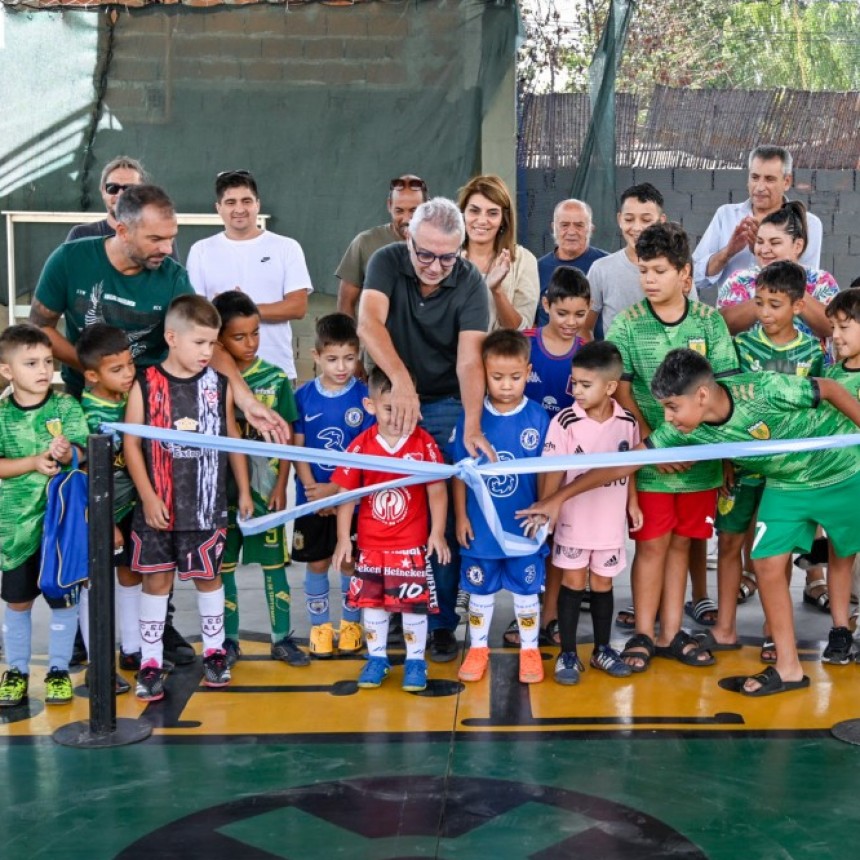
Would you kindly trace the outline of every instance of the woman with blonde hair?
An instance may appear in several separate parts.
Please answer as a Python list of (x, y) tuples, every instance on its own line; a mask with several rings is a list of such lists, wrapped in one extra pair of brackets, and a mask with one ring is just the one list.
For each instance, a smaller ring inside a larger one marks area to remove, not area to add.
[(532, 325), (539, 297), (539, 281), (536, 257), (516, 242), (516, 218), (511, 196), (504, 182), (496, 175), (481, 175), (471, 179), (459, 192), (458, 205), (464, 215), (466, 234), (462, 254), (480, 270), (488, 287), (490, 302), (490, 331), (499, 328), (522, 330)]

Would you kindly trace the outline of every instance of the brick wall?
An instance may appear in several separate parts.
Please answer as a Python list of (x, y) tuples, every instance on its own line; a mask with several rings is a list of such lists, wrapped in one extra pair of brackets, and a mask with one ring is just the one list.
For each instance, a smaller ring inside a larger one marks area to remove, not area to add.
[[(795, 174), (791, 197), (802, 201), (821, 219), (823, 227), (821, 267), (833, 274), (840, 286), (847, 287), (854, 278), (860, 276), (860, 171), (798, 169)], [(647, 181), (659, 188), (665, 197), (667, 215), (685, 227), (695, 247), (720, 204), (741, 202), (747, 198), (746, 170), (715, 170), (619, 168), (616, 172), (616, 186), (619, 193), (631, 185)], [(554, 247), (548, 226), (554, 204), (568, 195), (573, 179), (573, 170), (558, 171), (552, 178), (543, 171), (526, 172), (530, 212), (526, 244), (536, 253), (545, 254)], [(594, 244), (609, 250), (621, 248), (621, 239), (614, 224), (597, 226)]]

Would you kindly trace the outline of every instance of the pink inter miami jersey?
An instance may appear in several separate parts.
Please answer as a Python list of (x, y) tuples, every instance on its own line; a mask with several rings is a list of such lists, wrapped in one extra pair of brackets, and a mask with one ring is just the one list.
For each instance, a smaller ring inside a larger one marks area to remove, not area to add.
[[(381, 549), (388, 550), (412, 549), (426, 545), (428, 537), (428, 509), (426, 484), (416, 485), (372, 493), (360, 499), (357, 529), (359, 550)], [(433, 438), (423, 428), (416, 428), (410, 436), (400, 440), (393, 449), (379, 436), (378, 426), (372, 426), (360, 434), (347, 448), (349, 452), (378, 456), (441, 463), (443, 458)], [(404, 474), (362, 470), (354, 467), (339, 467), (332, 475), (331, 482), (349, 490), (402, 478)]]
[[(585, 549), (612, 549), (623, 545), (627, 529), (626, 510), (629, 478), (621, 478), (606, 485), (588, 491), (563, 503), (555, 531), (556, 541), (564, 545)], [(638, 426), (632, 415), (614, 401), (614, 414), (608, 421), (602, 423), (593, 420), (575, 403), (552, 419), (544, 444), (544, 456), (605, 453), (630, 450), (640, 442)], [(564, 482), (568, 483), (585, 470), (568, 470)]]

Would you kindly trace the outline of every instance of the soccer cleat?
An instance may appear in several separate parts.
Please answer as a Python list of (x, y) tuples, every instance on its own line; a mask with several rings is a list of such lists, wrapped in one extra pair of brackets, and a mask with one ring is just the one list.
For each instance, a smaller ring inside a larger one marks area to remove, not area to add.
[(334, 653), (334, 631), (331, 623), (318, 624), (311, 627), (309, 639), (309, 650), (312, 656), (318, 659), (330, 659)]
[(854, 644), (852, 635), (849, 629), (844, 627), (833, 627), (829, 632), (828, 641), (821, 658), (822, 662), (832, 665), (847, 665), (853, 659)]
[(196, 653), (193, 648), (176, 629), (171, 623), (167, 623), (164, 628), (163, 635), (163, 649), (165, 658), (169, 660), (176, 665), (187, 665), (193, 662), (196, 657)]
[(601, 645), (594, 650), (590, 659), (590, 667), (599, 669), (616, 678), (628, 677), (632, 674), (633, 670), (621, 657), (618, 652), (607, 645)]
[(521, 649), (519, 661), (519, 682), (526, 684), (540, 683), (544, 678), (544, 673), (540, 651), (536, 648), (531, 648), (527, 649)]
[(13, 668), (11, 668), (3, 674), (2, 681), (0, 681), (0, 708), (5, 708), (14, 707), (27, 701), (28, 697), (28, 684), (29, 676)]
[(357, 684), (359, 688), (370, 689), (379, 687), (388, 675), (390, 670), (390, 665), (388, 659), (384, 657), (368, 657), (367, 661), (359, 676)]
[(226, 686), (230, 683), (231, 675), (226, 653), (222, 650), (213, 650), (204, 656), (203, 663), (203, 684), (207, 687), (218, 688)]
[(45, 704), (66, 704), (72, 701), (74, 694), (71, 680), (68, 671), (64, 670), (60, 670), (56, 667), (52, 667), (45, 679)]
[(353, 654), (359, 652), (363, 646), (363, 633), (361, 625), (357, 622), (341, 621), (338, 639), (338, 651), (342, 654)]
[(562, 685), (570, 686), (578, 684), (580, 679), (580, 674), (584, 667), (575, 652), (568, 651), (560, 653), (555, 665), (554, 672), (554, 680), (558, 683)]
[(293, 667), (301, 667), (310, 665), (310, 657), (296, 645), (291, 634), (272, 644), (270, 653), (272, 659), (282, 661)]
[(224, 650), (226, 654), (228, 666), (232, 668), (242, 655), (242, 652), (238, 642), (230, 638), (225, 638), (223, 644)]
[(407, 692), (419, 692), (425, 690), (427, 686), (427, 664), (425, 660), (421, 659), (407, 659), (404, 663), (404, 673), (402, 685), (402, 689)]
[(164, 697), (163, 670), (151, 659), (139, 670), (136, 676), (136, 682), (135, 695), (138, 700), (147, 702), (160, 700)]
[(481, 680), (485, 673), (489, 662), (489, 647), (471, 647), (468, 651), (464, 660), (458, 671), (458, 678), (462, 681), (472, 682)]

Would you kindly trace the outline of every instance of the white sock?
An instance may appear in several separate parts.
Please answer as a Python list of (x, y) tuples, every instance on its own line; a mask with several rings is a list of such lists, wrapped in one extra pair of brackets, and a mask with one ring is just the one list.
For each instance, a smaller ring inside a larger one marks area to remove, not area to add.
[[(82, 637), (88, 656), (90, 653), (89, 602), (89, 589), (82, 586), (79, 591), (78, 612), (78, 625), (80, 629)], [(137, 618), (135, 622), (137, 625)]]
[(469, 641), (470, 647), (488, 647), (488, 637), (494, 609), (495, 595), (470, 594), (468, 618)]
[(141, 593), (139, 605), (139, 627), (141, 642), (141, 666), (152, 660), (160, 668), (163, 662), (163, 638), (169, 595), (157, 595)]
[(417, 659), (424, 659), (428, 632), (428, 620), (426, 615), (403, 612), (402, 616), (403, 632), (406, 649), (406, 659), (412, 660)]
[(538, 648), (540, 614), (539, 595), (513, 595), (514, 607), (519, 629), (521, 645), (521, 650), (534, 649)]
[(378, 608), (364, 608), (363, 613), (363, 624), (369, 656), (386, 658), (387, 654), (387, 641), (390, 617), (388, 611)]
[(207, 592), (197, 591), (198, 608), (201, 624), (203, 655), (206, 656), (211, 650), (223, 650), (224, 636), (224, 613), (225, 601), (224, 590), (223, 586), (216, 590)]
[(116, 589), (116, 602), (119, 634), (122, 651), (127, 654), (133, 654), (141, 649), (141, 642), (139, 620), (142, 585), (124, 586), (117, 582)]

